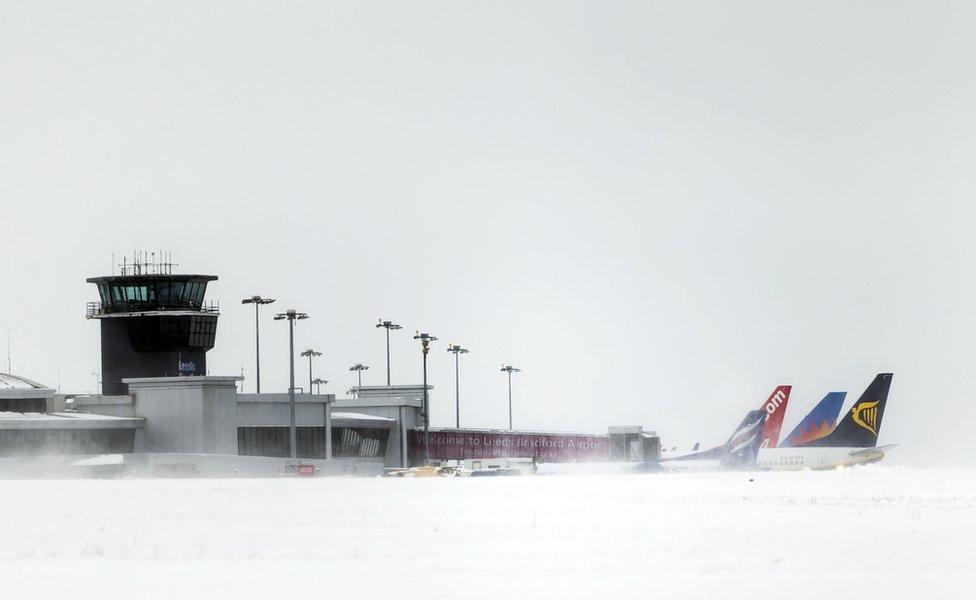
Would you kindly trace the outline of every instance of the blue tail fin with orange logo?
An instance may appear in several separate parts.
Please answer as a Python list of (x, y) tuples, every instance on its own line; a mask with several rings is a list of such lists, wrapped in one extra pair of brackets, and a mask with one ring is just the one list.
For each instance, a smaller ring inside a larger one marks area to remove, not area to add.
[(841, 407), (846, 397), (846, 392), (829, 392), (780, 444), (780, 447), (796, 447), (813, 441), (829, 434), (836, 424)]

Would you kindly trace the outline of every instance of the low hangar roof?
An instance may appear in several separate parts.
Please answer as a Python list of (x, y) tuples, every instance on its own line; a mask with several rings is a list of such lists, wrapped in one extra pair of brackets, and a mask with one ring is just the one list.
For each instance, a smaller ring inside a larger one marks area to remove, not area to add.
[(5, 373), (0, 373), (0, 398), (48, 397), (54, 394), (55, 390), (47, 387), (39, 383), (21, 376)]

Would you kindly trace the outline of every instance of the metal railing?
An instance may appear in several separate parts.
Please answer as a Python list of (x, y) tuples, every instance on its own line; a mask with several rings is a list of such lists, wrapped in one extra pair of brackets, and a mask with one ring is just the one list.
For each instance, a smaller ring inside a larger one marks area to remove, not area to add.
[(153, 302), (131, 301), (133, 302), (120, 302), (107, 305), (101, 302), (86, 302), (86, 318), (95, 318), (115, 314), (146, 312), (197, 312), (207, 314), (219, 314), (219, 302), (214, 301), (204, 302), (202, 304), (190, 303), (178, 306), (162, 306)]

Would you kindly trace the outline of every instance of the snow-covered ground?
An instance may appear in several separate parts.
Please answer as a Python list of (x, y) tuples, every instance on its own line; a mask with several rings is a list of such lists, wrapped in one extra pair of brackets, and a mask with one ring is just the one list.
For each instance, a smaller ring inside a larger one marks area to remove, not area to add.
[(5, 597), (208, 598), (336, 597), (340, 593), (359, 598), (778, 598), (967, 598), (976, 582), (976, 472), (868, 467), (838, 472), (612, 475), (447, 479), (116, 480), (0, 482), (0, 577)]

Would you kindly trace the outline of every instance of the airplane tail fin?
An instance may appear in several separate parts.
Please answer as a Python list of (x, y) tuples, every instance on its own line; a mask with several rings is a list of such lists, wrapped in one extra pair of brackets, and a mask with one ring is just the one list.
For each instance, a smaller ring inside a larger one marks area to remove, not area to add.
[(807, 447), (842, 447), (871, 448), (876, 446), (891, 383), (892, 377), (891, 373), (878, 374), (841, 422), (827, 435), (806, 444)]
[(763, 429), (767, 416), (767, 412), (762, 409), (750, 411), (725, 444), (722, 465), (729, 468), (746, 467), (755, 465), (759, 450), (763, 437)]
[(846, 392), (829, 392), (780, 444), (780, 447), (795, 447), (806, 444), (829, 434), (836, 424), (841, 407), (846, 397)]
[(763, 428), (761, 444), (764, 447), (775, 448), (779, 441), (781, 427), (787, 408), (791, 391), (791, 386), (786, 385), (782, 386), (778, 386), (760, 408), (765, 411), (767, 415)]

